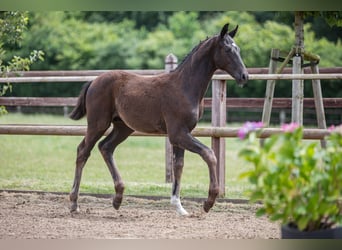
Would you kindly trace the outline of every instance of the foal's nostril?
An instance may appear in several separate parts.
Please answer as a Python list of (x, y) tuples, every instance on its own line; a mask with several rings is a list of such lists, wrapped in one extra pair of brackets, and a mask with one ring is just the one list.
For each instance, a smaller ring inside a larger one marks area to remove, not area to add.
[(248, 73), (242, 73), (241, 77), (242, 81), (247, 82), (248, 80)]

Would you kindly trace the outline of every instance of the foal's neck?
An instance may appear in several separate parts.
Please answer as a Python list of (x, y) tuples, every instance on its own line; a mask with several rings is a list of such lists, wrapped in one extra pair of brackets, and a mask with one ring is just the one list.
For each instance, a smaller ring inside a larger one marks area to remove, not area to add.
[(208, 88), (211, 79), (216, 69), (213, 58), (214, 56), (215, 37), (213, 37), (200, 44), (198, 49), (195, 49), (193, 53), (189, 55), (176, 71), (175, 73), (178, 72), (183, 90), (191, 99), (195, 99), (199, 103), (203, 98)]

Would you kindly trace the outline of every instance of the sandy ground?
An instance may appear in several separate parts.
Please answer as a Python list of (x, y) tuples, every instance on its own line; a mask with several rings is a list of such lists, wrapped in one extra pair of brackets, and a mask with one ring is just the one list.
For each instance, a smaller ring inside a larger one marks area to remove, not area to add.
[(280, 237), (279, 225), (271, 222), (265, 217), (258, 218), (254, 215), (258, 205), (217, 202), (212, 210), (206, 214), (201, 212), (202, 203), (184, 200), (183, 205), (191, 215), (187, 217), (178, 216), (175, 211), (170, 205), (168, 199), (153, 200), (129, 197), (125, 197), (120, 210), (116, 211), (111, 205), (111, 200), (107, 198), (98, 198), (90, 196), (81, 196), (79, 202), (81, 209), (79, 213), (73, 214), (69, 212), (68, 195), (0, 192), (0, 239), (132, 239), (238, 239), (267, 239)]

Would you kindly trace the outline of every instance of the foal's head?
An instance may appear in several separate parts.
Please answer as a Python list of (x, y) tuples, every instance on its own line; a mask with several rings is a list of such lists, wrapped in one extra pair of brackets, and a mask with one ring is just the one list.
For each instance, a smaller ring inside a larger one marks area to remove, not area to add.
[(228, 24), (224, 25), (218, 38), (218, 44), (216, 52), (214, 58), (216, 66), (220, 69), (224, 70), (232, 76), (236, 81), (239, 85), (243, 86), (248, 80), (248, 73), (246, 68), (241, 58), (240, 53), (240, 48), (236, 44), (233, 39), (238, 29), (238, 25), (233, 31), (228, 32)]

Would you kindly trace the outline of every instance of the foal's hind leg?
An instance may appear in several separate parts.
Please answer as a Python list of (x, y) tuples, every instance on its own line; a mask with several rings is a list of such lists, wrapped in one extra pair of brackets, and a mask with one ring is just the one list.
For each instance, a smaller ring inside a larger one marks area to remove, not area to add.
[(181, 177), (183, 169), (184, 161), (184, 149), (180, 148), (174, 146), (173, 149), (174, 156), (173, 165), (174, 178), (172, 188), (171, 204), (175, 206), (176, 210), (179, 215), (188, 215), (188, 213), (183, 207), (181, 204), (180, 197), (180, 189)]
[(121, 204), (124, 190), (124, 185), (122, 179), (116, 166), (115, 162), (113, 158), (113, 153), (117, 145), (124, 141), (131, 133), (132, 135), (133, 130), (126, 126), (123, 122), (119, 121), (120, 122), (114, 122), (114, 127), (110, 134), (102, 141), (99, 144), (99, 149), (108, 167), (114, 182), (115, 192), (116, 193), (113, 199), (113, 207), (118, 210)]
[(70, 210), (71, 212), (78, 211), (79, 209), (77, 202), (79, 193), (79, 189), (81, 180), (82, 172), (88, 158), (89, 158), (90, 154), (91, 151), (95, 144), (100, 138), (104, 133), (108, 127), (108, 126), (100, 130), (94, 129), (90, 126), (88, 126), (87, 133), (84, 139), (82, 140), (77, 149), (77, 154), (75, 174), (73, 186), (69, 196), (71, 202), (71, 206)]

